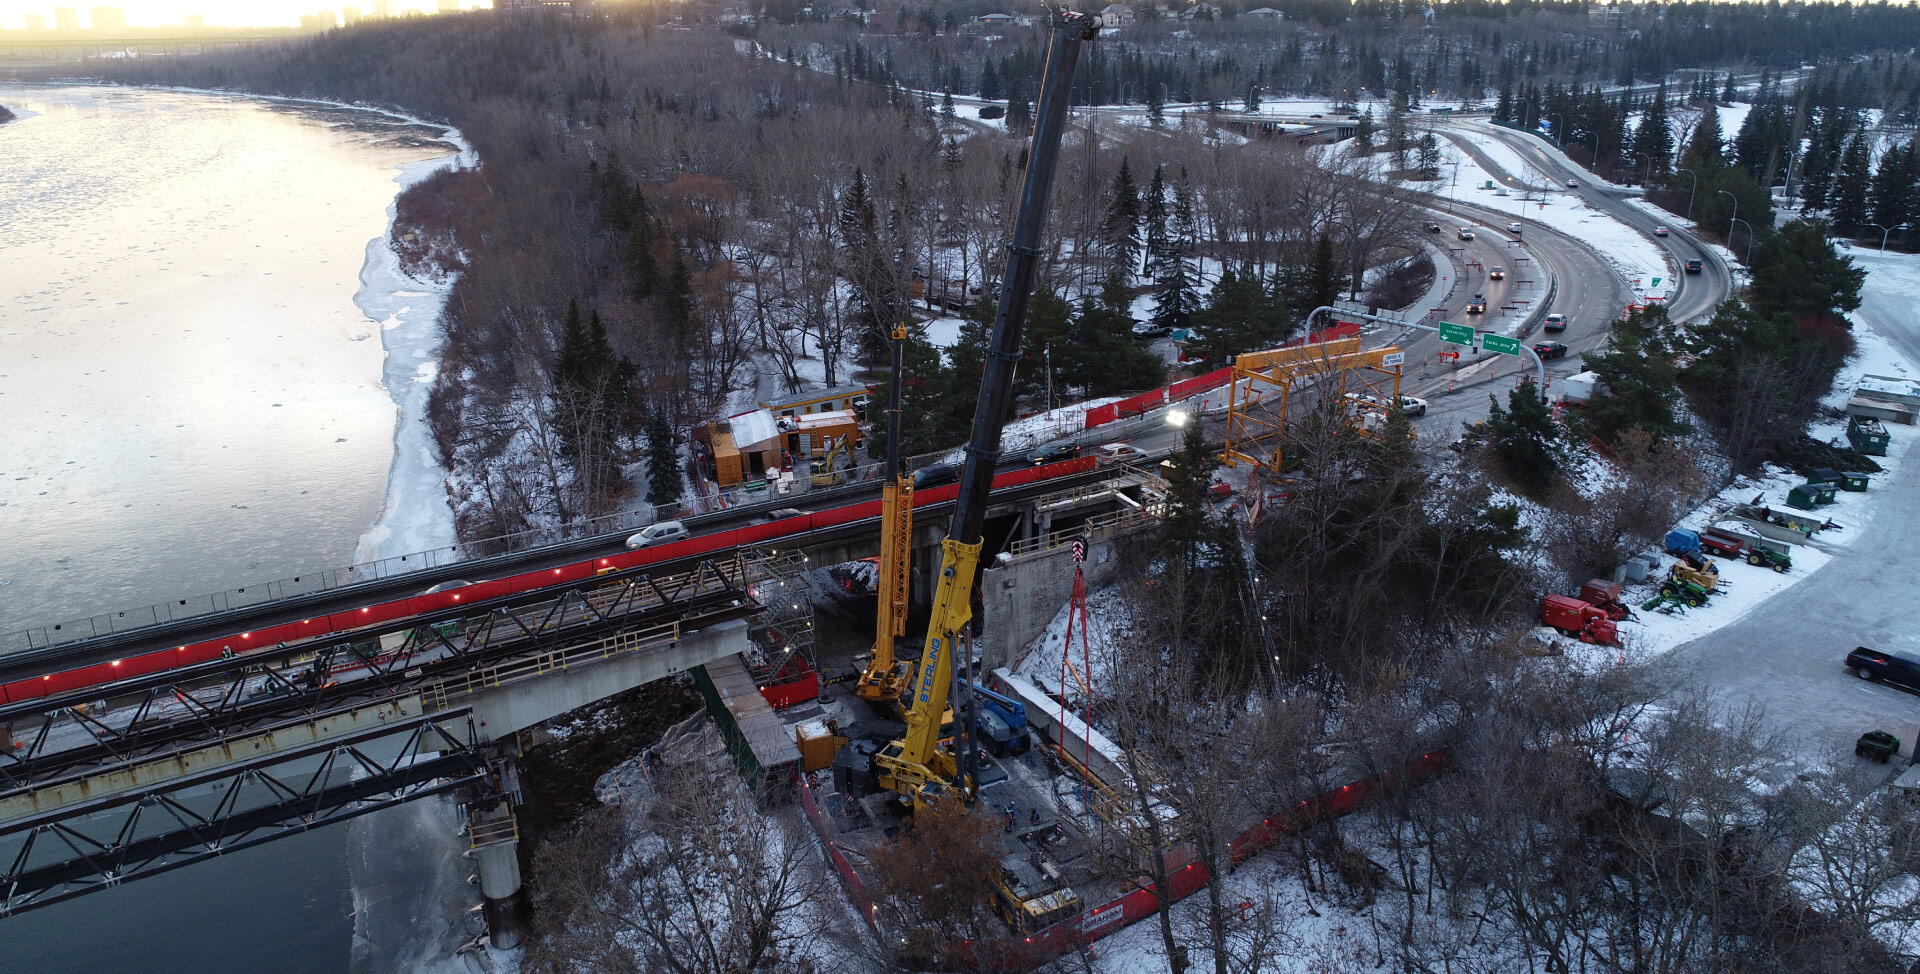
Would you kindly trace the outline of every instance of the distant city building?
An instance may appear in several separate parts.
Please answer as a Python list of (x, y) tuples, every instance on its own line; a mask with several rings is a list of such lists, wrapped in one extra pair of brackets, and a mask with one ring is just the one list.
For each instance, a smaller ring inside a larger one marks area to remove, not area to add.
[(44, 31), (46, 28), (46, 23), (44, 17), (38, 14), (30, 14), (25, 14), (26, 29), (30, 31)]
[(61, 6), (54, 9), (57, 30), (65, 32), (79, 31), (78, 13), (74, 7)]
[(394, 0), (374, 0), (373, 15), (378, 18), (389, 19), (395, 16), (395, 5)]
[(345, 26), (350, 26), (358, 22), (361, 18), (361, 14), (360, 9), (356, 6), (345, 6), (342, 11), (342, 24)]
[(1131, 8), (1122, 4), (1114, 3), (1100, 10), (1100, 18), (1101, 26), (1110, 29), (1125, 27), (1133, 25), (1135, 21), (1135, 15)]
[(586, 11), (585, 2), (577, 3), (573, 0), (494, 0), (494, 10), (499, 13), (514, 14), (547, 11), (569, 14)]
[(337, 28), (338, 22), (335, 12), (331, 10), (322, 10), (312, 14), (304, 15), (300, 18), (300, 28), (304, 31), (320, 32)]
[(187, 28), (194, 29), (203, 29), (205, 26), (205, 19), (203, 15), (197, 14), (189, 14), (185, 16), (184, 23)]
[(117, 6), (94, 6), (89, 9), (90, 21), (92, 29), (97, 31), (108, 30), (124, 30), (127, 26), (123, 9)]
[(459, 0), (437, 0), (437, 12), (441, 14), (454, 13), (460, 11)]

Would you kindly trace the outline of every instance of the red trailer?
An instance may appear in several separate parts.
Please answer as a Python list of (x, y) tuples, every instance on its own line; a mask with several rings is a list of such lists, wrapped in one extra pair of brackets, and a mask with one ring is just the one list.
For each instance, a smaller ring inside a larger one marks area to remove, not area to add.
[(1622, 600), (1622, 586), (1618, 583), (1597, 579), (1592, 579), (1583, 585), (1578, 595), (1578, 599), (1604, 611), (1611, 620), (1619, 621), (1632, 616), (1631, 608)]
[(1701, 531), (1699, 539), (1701, 548), (1708, 553), (1737, 560), (1744, 560), (1748, 549), (1748, 542), (1743, 538), (1711, 528)]
[(1606, 644), (1617, 643), (1617, 626), (1605, 610), (1580, 599), (1550, 593), (1544, 598), (1541, 613), (1542, 622), (1569, 636), (1576, 636), (1584, 642)]

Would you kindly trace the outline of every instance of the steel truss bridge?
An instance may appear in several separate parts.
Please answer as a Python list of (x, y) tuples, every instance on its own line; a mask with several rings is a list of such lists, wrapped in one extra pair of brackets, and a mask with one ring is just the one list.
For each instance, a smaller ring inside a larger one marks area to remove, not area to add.
[(454, 792), (468, 805), (495, 803), (516, 786), (499, 750), (513, 741), (512, 728), (487, 729), (473, 708), (477, 695), (561, 671), (673, 646), (687, 633), (760, 612), (751, 590), (758, 580), (790, 574), (801, 557), (734, 553), (660, 576), (636, 567), (564, 589), (517, 593), (436, 613), (0, 708), (0, 724), (16, 728), (15, 747), (0, 757), (0, 917), (47, 905), (431, 795)]

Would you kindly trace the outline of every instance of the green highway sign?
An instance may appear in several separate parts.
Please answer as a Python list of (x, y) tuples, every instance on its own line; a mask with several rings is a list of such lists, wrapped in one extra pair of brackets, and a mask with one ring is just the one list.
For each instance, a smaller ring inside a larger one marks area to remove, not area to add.
[(1470, 346), (1474, 344), (1475, 331), (1472, 327), (1442, 321), (1438, 325), (1438, 333), (1440, 341), (1459, 345)]
[(1660, 286), (1663, 277), (1656, 276), (1651, 279), (1651, 285), (1649, 286), (1656, 288)]
[(1513, 338), (1491, 334), (1483, 334), (1481, 338), (1481, 347), (1490, 352), (1511, 355), (1519, 355), (1521, 348), (1521, 343)]

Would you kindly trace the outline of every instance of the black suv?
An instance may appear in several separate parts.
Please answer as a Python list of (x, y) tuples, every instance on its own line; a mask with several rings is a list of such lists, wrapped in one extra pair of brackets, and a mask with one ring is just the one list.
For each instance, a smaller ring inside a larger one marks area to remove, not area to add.
[(1858, 647), (1847, 655), (1846, 664), (1860, 679), (1872, 681), (1884, 681), (1920, 691), (1920, 662), (1901, 654)]
[(1079, 453), (1079, 447), (1073, 443), (1058, 442), (1044, 445), (1036, 448), (1028, 454), (1029, 461), (1036, 466), (1077, 457)]

